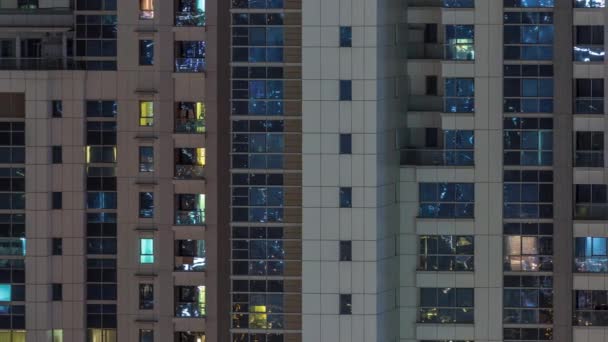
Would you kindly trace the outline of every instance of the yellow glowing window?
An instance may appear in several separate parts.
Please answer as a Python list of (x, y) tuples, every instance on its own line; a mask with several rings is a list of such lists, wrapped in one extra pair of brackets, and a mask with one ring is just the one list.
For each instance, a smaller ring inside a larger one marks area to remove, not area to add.
[(252, 328), (264, 329), (268, 328), (266, 310), (266, 306), (262, 305), (255, 305), (250, 307), (249, 322), (249, 327)]
[(197, 165), (204, 166), (206, 163), (205, 152), (205, 148), (196, 148), (196, 159)]
[(143, 20), (149, 19), (153, 19), (154, 17), (154, 0), (140, 0), (140, 19), (145, 19)]
[(200, 312), (204, 317), (206, 314), (206, 287), (204, 286), (198, 286), (198, 296), (197, 300)]
[(153, 126), (154, 122), (154, 105), (152, 101), (141, 101), (140, 104), (140, 117), (139, 122), (140, 126)]
[(0, 330), (0, 342), (25, 342), (26, 340), (25, 338), (26, 332), (22, 330)]
[(56, 330), (52, 330), (52, 342), (63, 342), (63, 330), (59, 329), (54, 329)]
[(117, 342), (116, 334), (116, 330), (110, 329), (89, 329), (88, 332), (88, 337), (87, 341), (90, 342)]

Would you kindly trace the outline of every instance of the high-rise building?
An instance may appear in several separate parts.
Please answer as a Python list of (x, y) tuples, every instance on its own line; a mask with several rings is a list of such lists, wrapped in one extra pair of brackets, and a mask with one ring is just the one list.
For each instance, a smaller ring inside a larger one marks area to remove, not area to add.
[(605, 168), (605, 26), (607, 11), (603, 0), (0, 0), (0, 342), (608, 342), (608, 183)]

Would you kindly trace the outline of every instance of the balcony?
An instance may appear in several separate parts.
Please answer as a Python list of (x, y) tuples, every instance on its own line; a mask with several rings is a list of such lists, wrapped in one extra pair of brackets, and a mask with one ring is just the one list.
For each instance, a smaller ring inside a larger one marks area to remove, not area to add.
[(186, 318), (198, 318), (206, 316), (206, 286), (175, 286), (175, 317)]
[(189, 211), (179, 210), (175, 212), (175, 225), (181, 225), (185, 226), (192, 225), (205, 225), (205, 212), (202, 210), (191, 210)]
[(604, 150), (600, 151), (587, 151), (583, 152), (575, 151), (575, 167), (604, 167)]
[(57, 0), (53, 7), (42, 8), (40, 7), (19, 7), (16, 1), (0, 1), (0, 26), (5, 28), (10, 27), (31, 28), (35, 27), (56, 28), (72, 28), (74, 23), (74, 18), (73, 11), (70, 7), (69, 0), (61, 6), (62, 0)]
[(205, 179), (205, 167), (200, 165), (175, 165), (175, 178), (180, 179)]
[(608, 220), (608, 204), (575, 204), (574, 213), (574, 220)]
[(175, 58), (175, 72), (182, 73), (195, 73), (204, 72), (206, 69), (205, 58)]
[(175, 15), (175, 26), (182, 27), (182, 26), (187, 27), (201, 27), (205, 26), (206, 22), (206, 16), (205, 12), (200, 11), (196, 12), (188, 11), (178, 11)]
[(206, 257), (196, 257), (176, 256), (175, 261), (174, 270), (177, 271), (200, 272), (205, 271), (206, 267)]
[(417, 43), (408, 44), (407, 49), (408, 55), (408, 59), (420, 59), (427, 60), (425, 59), (434, 60), (440, 60), (444, 58), (444, 46), (440, 44), (434, 43), (423, 43), (415, 42)]
[(408, 111), (415, 112), (436, 112), (438, 113), (443, 111), (443, 98), (440, 96), (418, 95), (410, 95), (408, 101)]
[(177, 102), (175, 108), (175, 133), (183, 133), (196, 134), (205, 133), (206, 129), (206, 108), (204, 103), (200, 102)]
[(435, 7), (456, 8), (474, 8), (474, 0), (408, 0), (408, 7)]
[(453, 150), (431, 149), (406, 149), (400, 151), (400, 165), (407, 165), (430, 166), (474, 166), (474, 150)]
[(0, 57), (0, 70), (73, 70), (78, 69), (72, 58), (10, 58)]

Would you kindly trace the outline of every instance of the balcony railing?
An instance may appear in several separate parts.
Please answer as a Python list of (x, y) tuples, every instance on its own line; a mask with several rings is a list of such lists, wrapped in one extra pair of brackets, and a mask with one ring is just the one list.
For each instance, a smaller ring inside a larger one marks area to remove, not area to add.
[(608, 204), (576, 204), (574, 211), (574, 220), (608, 220)]
[(575, 167), (604, 167), (604, 151), (589, 151), (587, 152), (575, 152)]
[(203, 12), (176, 12), (175, 17), (175, 26), (196, 26), (200, 27), (205, 26), (206, 22), (206, 14)]
[(175, 312), (176, 317), (187, 318), (198, 318), (205, 317), (206, 313), (206, 305), (203, 303), (177, 303), (176, 308), (176, 314)]
[(2, 57), (0, 60), (0, 70), (72, 70), (77, 69), (73, 59), (69, 58), (8, 58)]
[(444, 45), (440, 44), (432, 43), (412, 43), (407, 46), (408, 55), (408, 59), (433, 59), (440, 60), (444, 58)]
[(204, 72), (206, 68), (205, 58), (175, 58), (175, 72)]
[(443, 150), (431, 149), (427, 150), (421, 149), (407, 149), (400, 152), (400, 161), (401, 165), (437, 166), (474, 166), (474, 150)]
[(201, 225), (205, 224), (205, 213), (203, 210), (181, 211), (179, 210), (175, 212), (175, 225)]
[(416, 95), (410, 95), (408, 101), (408, 110), (416, 112), (443, 112), (443, 98), (440, 96)]
[(206, 267), (206, 257), (201, 257), (197, 256), (193, 257), (183, 256), (175, 256), (175, 265), (174, 269), (177, 271), (185, 271), (200, 272), (205, 271)]
[(175, 133), (205, 133), (206, 127), (205, 120), (192, 120), (182, 121), (178, 118), (176, 118), (175, 127)]
[(205, 167), (200, 165), (175, 165), (175, 178), (182, 179), (200, 179), (204, 178)]

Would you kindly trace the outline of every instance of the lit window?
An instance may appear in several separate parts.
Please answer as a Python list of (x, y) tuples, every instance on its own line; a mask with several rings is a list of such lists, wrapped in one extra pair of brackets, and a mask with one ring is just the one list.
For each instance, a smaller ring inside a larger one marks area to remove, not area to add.
[(146, 20), (153, 19), (154, 17), (154, 0), (140, 0), (140, 19)]
[(53, 329), (51, 334), (52, 336), (52, 342), (63, 342), (63, 330), (61, 329)]
[(9, 284), (0, 284), (0, 301), (5, 302), (11, 301), (11, 285)]
[(140, 104), (140, 126), (153, 126), (154, 122), (154, 105), (152, 101), (141, 101)]
[(140, 263), (143, 264), (147, 264), (154, 263), (154, 239), (150, 238), (140, 238)]
[(114, 329), (88, 329), (88, 335), (87, 342), (118, 342), (117, 337), (116, 330)]

